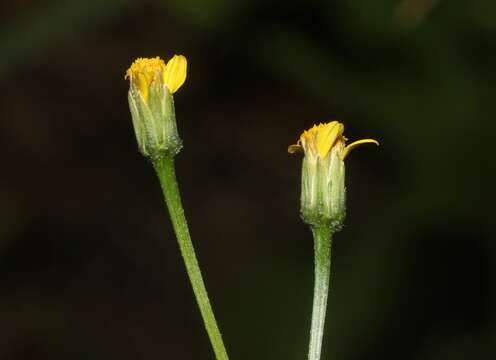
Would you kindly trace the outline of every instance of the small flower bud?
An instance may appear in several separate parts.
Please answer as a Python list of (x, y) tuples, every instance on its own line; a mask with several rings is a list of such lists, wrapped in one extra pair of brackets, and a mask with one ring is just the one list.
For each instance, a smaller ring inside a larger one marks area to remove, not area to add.
[(303, 160), (302, 171), (301, 214), (303, 220), (308, 224), (314, 226), (329, 226), (335, 231), (339, 231), (343, 224), (346, 212), (345, 173), (344, 159), (351, 149), (361, 144), (368, 143), (374, 143), (378, 145), (377, 141), (370, 139), (360, 140), (345, 147), (346, 139), (343, 135), (344, 125), (336, 121), (325, 124), (316, 125), (302, 134), (297, 144), (289, 146), (288, 153), (303, 151), (305, 155)]
[(166, 65), (161, 58), (138, 58), (127, 71), (125, 78), (129, 78), (130, 84), (128, 99), (134, 128), (140, 152), (147, 157), (158, 158), (167, 155), (174, 155), (178, 153), (181, 147), (181, 141), (177, 129), (174, 106), (173, 95), (185, 81), (187, 70), (187, 62), (185, 56), (175, 55)]

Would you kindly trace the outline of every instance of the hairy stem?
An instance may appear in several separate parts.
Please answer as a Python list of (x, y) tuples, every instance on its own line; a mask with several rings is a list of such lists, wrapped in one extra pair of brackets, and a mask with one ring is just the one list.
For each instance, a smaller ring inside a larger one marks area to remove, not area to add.
[(217, 360), (228, 360), (228, 356), (213, 312), (203, 280), (189, 232), (181, 200), (175, 172), (174, 161), (173, 156), (165, 156), (155, 160), (154, 159), (153, 164), (159, 178), (160, 183), (180, 249), (193, 290), (210, 340)]
[(314, 293), (309, 347), (308, 360), (320, 360), (322, 345), (325, 321), (328, 295), (330, 278), (331, 254), (332, 232), (330, 227), (321, 226), (323, 227), (312, 227), (313, 237), (314, 235), (315, 274)]

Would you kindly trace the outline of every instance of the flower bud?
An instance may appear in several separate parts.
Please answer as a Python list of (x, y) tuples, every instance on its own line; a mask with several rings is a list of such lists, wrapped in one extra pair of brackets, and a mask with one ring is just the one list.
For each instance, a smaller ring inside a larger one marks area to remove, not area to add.
[(184, 56), (175, 55), (166, 65), (161, 58), (138, 58), (127, 71), (125, 77), (130, 79), (130, 86), (128, 94), (128, 99), (134, 128), (140, 152), (147, 157), (159, 158), (165, 155), (174, 155), (178, 153), (181, 147), (181, 141), (177, 129), (174, 106), (173, 95), (186, 80), (187, 62)]
[(334, 231), (339, 231), (342, 227), (346, 215), (345, 169), (344, 160), (350, 150), (361, 144), (368, 143), (374, 143), (378, 145), (377, 141), (370, 139), (361, 140), (345, 146), (346, 139), (343, 134), (344, 130), (344, 125), (336, 121), (317, 125), (302, 133), (297, 144), (289, 146), (288, 152), (292, 153), (300, 151), (304, 152), (302, 169), (301, 214), (303, 220), (308, 224), (314, 226), (330, 226)]

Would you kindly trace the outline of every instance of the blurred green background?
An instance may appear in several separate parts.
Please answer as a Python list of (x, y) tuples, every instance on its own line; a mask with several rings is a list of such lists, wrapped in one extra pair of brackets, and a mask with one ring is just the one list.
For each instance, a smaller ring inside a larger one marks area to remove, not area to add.
[(359, 148), (347, 158), (348, 213), (345, 230), (336, 236), (333, 246), (333, 281), (329, 304), (323, 359), (487, 359), (496, 356), (496, 275), (494, 161), (496, 71), (496, 1), (375, 0), (329, 1), (195, 0), (157, 1), (93, 0), (79, 1), (1, 1), (0, 6), (0, 314), (0, 359), (214, 359), (193, 297), (151, 165), (138, 154), (128, 109), (125, 70), (136, 57), (186, 55), (189, 61), (188, 80), (175, 96), (178, 123), (185, 147), (177, 159), (178, 175), (190, 226), (211, 298), (232, 359), (302, 359), (306, 357), (313, 283), (311, 234), (299, 218), (300, 157), (287, 155), (285, 148), (312, 124), (334, 119), (344, 122), (348, 139), (377, 138), (382, 146)]

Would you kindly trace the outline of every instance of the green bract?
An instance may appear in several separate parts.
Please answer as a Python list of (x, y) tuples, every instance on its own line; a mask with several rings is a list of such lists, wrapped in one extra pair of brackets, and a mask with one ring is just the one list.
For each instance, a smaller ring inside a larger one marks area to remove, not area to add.
[(131, 83), (128, 95), (129, 104), (134, 128), (139, 149), (142, 154), (148, 157), (157, 158), (167, 154), (176, 155), (181, 148), (181, 140), (178, 133), (176, 123), (173, 96), (165, 85), (155, 85), (151, 87), (148, 102), (146, 102), (137, 87)]

